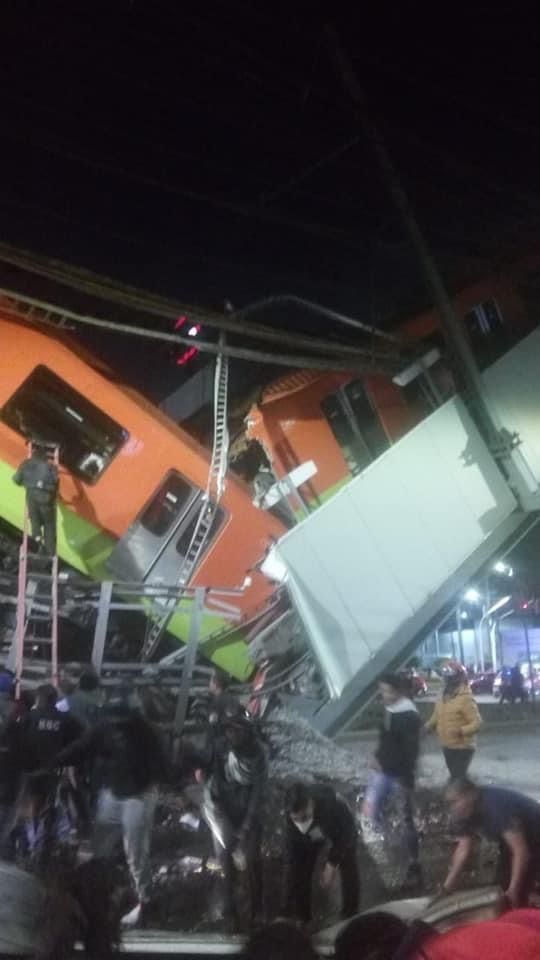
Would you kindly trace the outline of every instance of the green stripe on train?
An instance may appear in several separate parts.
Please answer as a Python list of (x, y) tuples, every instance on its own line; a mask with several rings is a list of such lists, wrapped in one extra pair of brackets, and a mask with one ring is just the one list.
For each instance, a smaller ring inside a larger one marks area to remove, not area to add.
[[(58, 540), (58, 553), (63, 561), (92, 579), (100, 581), (108, 577), (106, 562), (116, 542), (113, 537), (99, 529), (97, 523), (93, 524), (78, 515), (64, 503), (60, 502), (58, 512), (57, 536)], [(13, 468), (0, 460), (0, 515), (13, 526), (22, 531), (24, 511), (24, 491), (12, 482)], [(240, 680), (246, 680), (253, 668), (248, 656), (246, 644), (236, 631), (224, 645), (208, 653), (216, 664)], [(201, 647), (204, 653), (204, 642), (226, 626), (226, 621), (220, 616), (204, 613), (201, 629)], [(184, 643), (188, 635), (190, 618), (187, 611), (176, 613), (169, 623), (168, 631)]]

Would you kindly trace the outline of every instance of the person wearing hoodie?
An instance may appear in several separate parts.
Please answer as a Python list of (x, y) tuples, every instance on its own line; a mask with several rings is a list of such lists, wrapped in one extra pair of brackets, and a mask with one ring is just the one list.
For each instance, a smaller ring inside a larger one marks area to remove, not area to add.
[(414, 822), (412, 797), (418, 756), (421, 722), (415, 704), (403, 694), (402, 679), (395, 675), (385, 675), (379, 681), (379, 691), (384, 707), (383, 721), (380, 729), (378, 745), (371, 762), (371, 769), (362, 810), (363, 816), (377, 827), (381, 827), (387, 802), (394, 799), (403, 811), (404, 840), (408, 859), (407, 882), (417, 884), (421, 882), (421, 872), (418, 857), (418, 837)]
[(428, 732), (435, 729), (442, 747), (445, 760), (451, 779), (462, 778), (466, 775), (474, 755), (475, 747), (475, 735), (482, 723), (479, 711), (468, 684), (466, 675), (460, 666), (456, 665), (446, 677), (442, 697), (437, 703), (431, 717), (423, 729)]

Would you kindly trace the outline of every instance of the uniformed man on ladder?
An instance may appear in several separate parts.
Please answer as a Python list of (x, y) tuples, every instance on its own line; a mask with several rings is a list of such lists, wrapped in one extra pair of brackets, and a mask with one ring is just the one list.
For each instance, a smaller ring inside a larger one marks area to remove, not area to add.
[(56, 465), (50, 462), (47, 445), (38, 441), (31, 444), (30, 449), (30, 456), (21, 463), (13, 477), (14, 482), (26, 490), (28, 513), (30, 521), (32, 537), (43, 550), (46, 555), (54, 556), (56, 552), (56, 507), (58, 488), (58, 471)]

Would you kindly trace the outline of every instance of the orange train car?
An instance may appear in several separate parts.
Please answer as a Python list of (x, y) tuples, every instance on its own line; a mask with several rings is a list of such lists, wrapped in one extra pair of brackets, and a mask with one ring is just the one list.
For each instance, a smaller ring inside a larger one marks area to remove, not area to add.
[[(135, 391), (111, 379), (100, 363), (60, 336), (15, 318), (9, 303), (0, 304), (0, 516), (10, 532), (23, 529), (23, 492), (11, 482), (14, 470), (26, 454), (25, 438), (31, 436), (59, 444), (61, 469), (58, 526), (58, 553), (64, 562), (92, 578), (172, 584), (177, 582), (199, 513), (209, 471), (210, 453)], [(248, 488), (230, 473), (204, 551), (190, 583), (238, 588), (248, 581), (244, 594), (230, 600), (245, 618), (265, 605), (273, 587), (254, 567), (284, 528), (278, 520), (253, 506)], [(218, 647), (213, 656), (217, 663), (242, 680), (252, 671), (245, 644), (237, 634), (227, 645)], [(238, 615), (218, 600), (204, 618), (202, 639), (215, 635)], [(168, 629), (183, 641), (187, 635), (186, 617), (176, 613)]]
[[(317, 472), (298, 489), (298, 497), (288, 497), (291, 508), (301, 516), (301, 507), (312, 509), (334, 494), (340, 487), (413, 427), (437, 405), (451, 395), (455, 388), (449, 368), (444, 361), (444, 342), (436, 309), (423, 312), (403, 322), (398, 329), (406, 342), (421, 343), (423, 355), (429, 358), (430, 365), (427, 375), (418, 367), (393, 380), (383, 375), (326, 374), (300, 370), (284, 376), (266, 387), (246, 417), (246, 438), (260, 444), (275, 476), (280, 479), (302, 464), (313, 460)], [(536, 325), (536, 316), (540, 316), (540, 259), (533, 257), (516, 265), (507, 272), (470, 285), (455, 295), (454, 304), (465, 323), (473, 351), (481, 368), (494, 361)]]

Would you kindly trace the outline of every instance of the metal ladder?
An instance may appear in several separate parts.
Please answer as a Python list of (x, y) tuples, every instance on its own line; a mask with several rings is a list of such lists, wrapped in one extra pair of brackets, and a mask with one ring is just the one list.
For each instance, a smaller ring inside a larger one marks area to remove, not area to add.
[[(56, 552), (52, 557), (32, 552), (29, 548), (29, 515), (27, 502), (25, 497), (23, 528), (23, 537), (19, 552), (18, 585), (15, 632), (8, 662), (9, 666), (14, 669), (16, 681), (16, 696), (19, 696), (24, 667), (24, 652), (25, 644), (31, 642), (39, 646), (43, 645), (50, 648), (51, 682), (56, 686), (58, 679), (58, 557)], [(50, 631), (47, 637), (28, 637), (27, 632), (31, 623), (50, 623)], [(58, 445), (45, 444), (51, 453), (54, 465), (58, 468), (59, 458)], [(28, 457), (32, 456), (32, 442), (28, 446)], [(45, 591), (40, 591), (41, 585), (45, 585)]]
[(11, 291), (1, 290), (0, 295), (2, 302), (2, 306), (19, 318), (69, 330), (74, 329), (72, 321), (73, 316), (59, 308), (53, 307), (33, 298)]
[[(179, 587), (184, 587), (188, 584), (204, 548), (215, 517), (224, 490), (228, 459), (229, 438), (227, 422), (229, 358), (220, 353), (216, 359), (214, 383), (214, 424), (213, 447), (206, 491), (202, 497), (202, 504), (192, 538), (177, 581)], [(149, 660), (156, 650), (162, 636), (179, 603), (178, 599), (173, 598), (165, 603), (162, 609), (153, 611), (141, 653), (141, 660)], [(224, 343), (224, 335), (221, 333), (220, 344)]]

